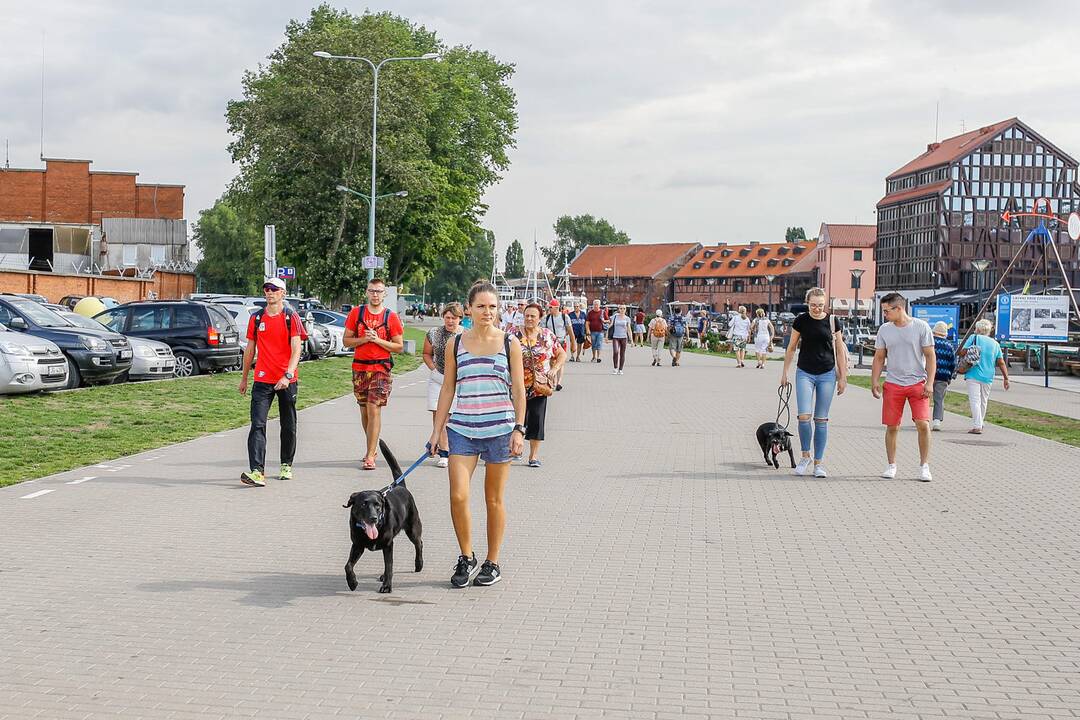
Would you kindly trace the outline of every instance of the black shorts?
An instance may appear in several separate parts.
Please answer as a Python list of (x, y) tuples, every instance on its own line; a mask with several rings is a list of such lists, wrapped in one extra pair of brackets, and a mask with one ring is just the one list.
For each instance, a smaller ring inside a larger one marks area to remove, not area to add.
[(545, 438), (545, 433), (546, 403), (549, 397), (543, 396), (536, 396), (538, 397), (529, 398), (526, 403), (525, 424), (526, 429), (525, 436), (525, 440), (534, 440), (543, 441)]

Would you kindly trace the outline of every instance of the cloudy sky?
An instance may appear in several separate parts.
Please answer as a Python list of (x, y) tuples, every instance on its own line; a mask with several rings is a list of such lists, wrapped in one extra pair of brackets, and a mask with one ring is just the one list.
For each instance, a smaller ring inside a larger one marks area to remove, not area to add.
[[(388, 0), (371, 6), (334, 4), (354, 11), (390, 10), (434, 29), (447, 44), (468, 44), (514, 64), (521, 125), (509, 172), (488, 195), (487, 226), (496, 232), (500, 250), (513, 238), (546, 243), (558, 215), (588, 213), (605, 217), (637, 242), (778, 240), (788, 225), (801, 225), (813, 236), (821, 222), (870, 222), (887, 174), (920, 153), (935, 136), (935, 106), (942, 138), (1016, 115), (1074, 157), (1080, 155), (1077, 33), (1070, 2), (975, 0), (771, 2), (560, 0), (501, 2), (470, 0)], [(42, 45), (46, 52), (45, 155), (94, 159), (94, 170), (138, 170), (142, 182), (185, 183), (189, 220), (213, 203), (235, 172), (226, 153), (225, 102), (239, 96), (242, 72), (256, 67), (281, 42), (288, 19), (306, 17), (313, 4), (296, 0), (194, 0), (166, 4), (127, 0), (52, 0), (36, 3), (2, 0), (5, 33), (0, 48), (0, 141), (9, 140), (11, 167), (38, 167)]]

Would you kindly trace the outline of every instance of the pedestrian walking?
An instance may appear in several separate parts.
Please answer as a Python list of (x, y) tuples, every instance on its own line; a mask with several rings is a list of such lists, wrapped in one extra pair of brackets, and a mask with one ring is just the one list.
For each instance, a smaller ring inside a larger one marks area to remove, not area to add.
[(933, 386), (932, 431), (940, 431), (944, 418), (944, 402), (947, 388), (955, 376), (956, 362), (955, 348), (952, 342), (948, 338), (948, 327), (945, 322), (939, 321), (931, 328), (934, 339), (935, 365), (935, 374)]
[(573, 311), (568, 316), (571, 322), (574, 336), (574, 351), (570, 360), (577, 362), (581, 362), (581, 356), (586, 344), (586, 315), (584, 303), (577, 303)]
[[(883, 398), (882, 423), (886, 426), (885, 441), (888, 464), (881, 477), (889, 479), (895, 478), (897, 473), (896, 456), (897, 438), (905, 404), (910, 407), (911, 416), (917, 428), (920, 459), (920, 482), (931, 482), (932, 476), (928, 462), (931, 442), (929, 398), (932, 392), (927, 378), (936, 377), (936, 364), (933, 336), (929, 326), (925, 321), (908, 315), (906, 299), (897, 293), (890, 293), (881, 298), (881, 312), (886, 321), (879, 329), (876, 338), (871, 380), (871, 388), (874, 398)], [(881, 375), (887, 361), (887, 379), (882, 388)]]
[(772, 347), (773, 338), (775, 334), (775, 329), (771, 321), (767, 318), (763, 309), (759, 308), (755, 312), (756, 317), (751, 328), (750, 335), (753, 339), (755, 350), (757, 357), (757, 368), (764, 368), (769, 352)]
[(984, 318), (975, 323), (974, 333), (968, 339), (958, 354), (966, 368), (965, 377), (972, 421), (972, 427), (968, 432), (972, 434), (982, 434), (996, 367), (1002, 371), (1004, 391), (1008, 391), (1010, 386), (1007, 366), (999, 343), (991, 337), (992, 323)]
[(745, 354), (750, 335), (751, 322), (748, 316), (746, 306), (739, 306), (738, 311), (739, 315), (732, 319), (730, 327), (730, 338), (736, 355), (737, 367), (745, 367)]
[[(781, 387), (789, 384), (789, 367), (797, 349), (799, 354), (795, 376), (798, 428), (802, 456), (794, 470), (795, 475), (807, 475), (813, 462), (813, 477), (822, 478), (829, 477), (823, 461), (827, 443), (829, 415), (834, 395), (844, 394), (847, 383), (847, 353), (842, 332), (838, 327), (834, 316), (826, 312), (827, 298), (824, 289), (815, 287), (808, 291), (805, 297), (809, 310), (794, 319), (790, 342), (786, 350), (780, 383)], [(769, 323), (763, 312), (759, 309), (759, 320)]]
[(643, 308), (638, 308), (634, 315), (633, 338), (633, 344), (636, 346), (645, 346), (645, 335), (646, 331), (645, 324), (645, 320), (646, 316)]
[(675, 305), (668, 323), (668, 333), (667, 342), (672, 361), (672, 366), (679, 366), (687, 331), (687, 325), (686, 318), (682, 315), (681, 306)]
[[(462, 331), (460, 322), (464, 315), (461, 303), (453, 302), (447, 305), (442, 316), (443, 324), (430, 329), (426, 334), (422, 353), (423, 361), (430, 371), (427, 386), (428, 408), (432, 413), (432, 419), (434, 423), (445, 372), (445, 350), (448, 342)], [(447, 468), (449, 455), (447, 437), (444, 429), (440, 438), (437, 466)]]
[[(453, 587), (461, 588), (473, 583), (480, 586), (493, 585), (502, 579), (499, 561), (506, 520), (504, 492), (509, 472), (510, 457), (523, 451), (525, 399), (521, 346), (518, 339), (498, 329), (498, 297), (495, 287), (487, 282), (478, 282), (469, 289), (468, 301), (475, 327), (454, 337), (445, 358), (445, 373), (429, 447), (430, 454), (436, 454), (445, 427), (449, 448), (449, 482), (451, 518), (461, 553), (450, 581)], [(469, 499), (472, 474), (481, 458), (485, 463), (485, 497), (488, 552), (483, 566), (479, 568), (472, 544)]]
[(613, 374), (622, 375), (625, 362), (627, 347), (632, 335), (632, 319), (628, 316), (625, 305), (620, 305), (611, 320), (609, 332), (609, 338), (612, 343)]
[[(564, 358), (568, 357), (574, 343), (574, 337), (571, 322), (567, 315), (563, 312), (557, 299), (553, 299), (549, 302), (548, 313), (544, 318), (543, 326), (554, 334), (558, 343), (564, 351)], [(565, 365), (565, 359), (554, 372), (555, 390), (561, 392), (562, 386), (561, 382)]]
[(547, 401), (555, 384), (555, 379), (565, 362), (566, 354), (553, 332), (547, 328), (540, 326), (541, 307), (539, 303), (532, 303), (526, 306), (524, 326), (515, 330), (513, 334), (519, 339), (523, 353), (524, 383), (526, 391), (525, 438), (529, 443), (528, 467), (541, 468), (539, 456), (540, 447), (545, 438), (546, 409)]
[(466, 306), (463, 312), (464, 312), (463, 318), (461, 324), (461, 326), (464, 330), (471, 329), (473, 325), (473, 320), (471, 316), (471, 309)]
[(703, 309), (697, 313), (697, 348), (705, 348), (706, 346), (705, 338), (707, 325), (707, 314)]
[(592, 357), (592, 362), (602, 363), (601, 352), (603, 345), (603, 340), (608, 318), (606, 311), (601, 308), (601, 301), (597, 299), (593, 301), (592, 309), (587, 313), (586, 320), (587, 327), (591, 343)]
[(241, 474), (242, 483), (260, 487), (265, 486), (266, 423), (271, 405), (276, 396), (278, 403), (280, 430), (280, 458), (279, 479), (284, 480), (291, 479), (296, 446), (298, 376), (298, 365), (301, 353), (301, 335), (302, 321), (295, 311), (284, 304), (286, 286), (283, 280), (275, 277), (266, 279), (263, 288), (267, 306), (249, 318), (246, 336), (248, 340), (242, 359), (242, 375), (239, 385), (239, 394), (246, 395), (253, 358), (255, 379), (251, 387), (250, 420), (251, 424), (247, 441), (249, 471)]
[(401, 353), (403, 346), (403, 326), (399, 315), (383, 305), (386, 292), (385, 281), (375, 277), (367, 283), (367, 303), (352, 309), (346, 319), (343, 343), (346, 348), (355, 348), (352, 369), (353, 392), (360, 409), (361, 419), (366, 438), (366, 446), (362, 464), (363, 470), (374, 470), (381, 425), (381, 411), (388, 403), (392, 388), (392, 353)]
[(660, 366), (660, 351), (664, 345), (665, 339), (668, 333), (668, 326), (661, 309), (655, 310), (655, 316), (648, 326), (650, 344), (652, 351), (652, 366)]

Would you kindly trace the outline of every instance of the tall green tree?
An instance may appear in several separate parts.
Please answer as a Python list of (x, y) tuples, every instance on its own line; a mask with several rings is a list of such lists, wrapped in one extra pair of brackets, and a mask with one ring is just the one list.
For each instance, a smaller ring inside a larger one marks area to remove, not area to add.
[(229, 199), (221, 198), (210, 208), (201, 212), (193, 232), (193, 238), (200, 250), (202, 257), (196, 268), (196, 276), (203, 291), (247, 295), (256, 295), (263, 279), (263, 242), (261, 228), (230, 203)]
[(445, 262), (427, 283), (427, 295), (438, 302), (449, 301), (464, 302), (469, 288), (478, 280), (486, 280), (490, 277), (494, 251), (495, 235), (489, 230), (480, 230), (474, 234), (463, 260)]
[(358, 296), (367, 280), (360, 261), (367, 252), (367, 201), (334, 189), (340, 184), (366, 194), (369, 190), (373, 82), (371, 70), (365, 63), (322, 59), (312, 55), (318, 50), (379, 60), (440, 52), (442, 60), (388, 63), (380, 72), (376, 193), (409, 192), (406, 198), (384, 198), (376, 203), (376, 253), (387, 258), (386, 279), (395, 284), (408, 277), (428, 276), (447, 260), (462, 260), (486, 208), (481, 197), (509, 165), (507, 154), (517, 126), (514, 94), (508, 83), (514, 68), (486, 52), (463, 46), (448, 47), (431, 31), (389, 13), (355, 15), (321, 4), (306, 19), (287, 24), (284, 43), (270, 55), (268, 64), (243, 76), (243, 98), (227, 104), (228, 127), (234, 138), (228, 149), (241, 171), (232, 186), (261, 222), (275, 223), (281, 253), (305, 269), (305, 285), (327, 297)]
[(785, 235), (785, 242), (794, 242), (800, 240), (807, 240), (804, 229), (801, 227), (787, 227)]
[(520, 278), (524, 277), (526, 273), (524, 259), (523, 247), (516, 238), (510, 244), (506, 252), (505, 263), (505, 270), (504, 274), (506, 278)]
[(556, 240), (552, 248), (542, 248), (541, 251), (545, 258), (547, 267), (555, 274), (561, 273), (565, 265), (573, 260), (576, 255), (588, 245), (624, 245), (630, 243), (630, 237), (624, 232), (618, 230), (605, 219), (586, 214), (572, 217), (567, 215), (559, 217), (554, 226)]

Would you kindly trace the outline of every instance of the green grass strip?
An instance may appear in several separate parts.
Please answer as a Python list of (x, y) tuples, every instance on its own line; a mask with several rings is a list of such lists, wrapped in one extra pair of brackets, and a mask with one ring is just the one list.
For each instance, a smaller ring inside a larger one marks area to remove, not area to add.
[[(240, 373), (223, 373), (181, 379), (92, 387), (76, 391), (0, 397), (0, 465), (7, 469), (0, 479), (3, 486), (125, 456), (249, 424), (250, 394), (243, 396), (237, 391)], [(300, 385), (298, 401), (299, 410), (352, 392), (350, 358), (342, 357), (302, 363), (299, 369)], [(405, 373), (419, 366), (424, 331), (406, 327), (405, 337), (417, 340), (417, 356), (395, 355), (394, 374)], [(276, 403), (272, 406), (271, 417), (277, 417)]]
[[(1080, 448), (1080, 420), (1007, 404), (991, 400), (989, 404), (985, 421), (997, 425)], [(970, 407), (966, 393), (947, 391), (945, 399), (945, 410), (970, 418)], [(872, 381), (868, 375), (848, 375), (849, 384), (869, 389)]]

